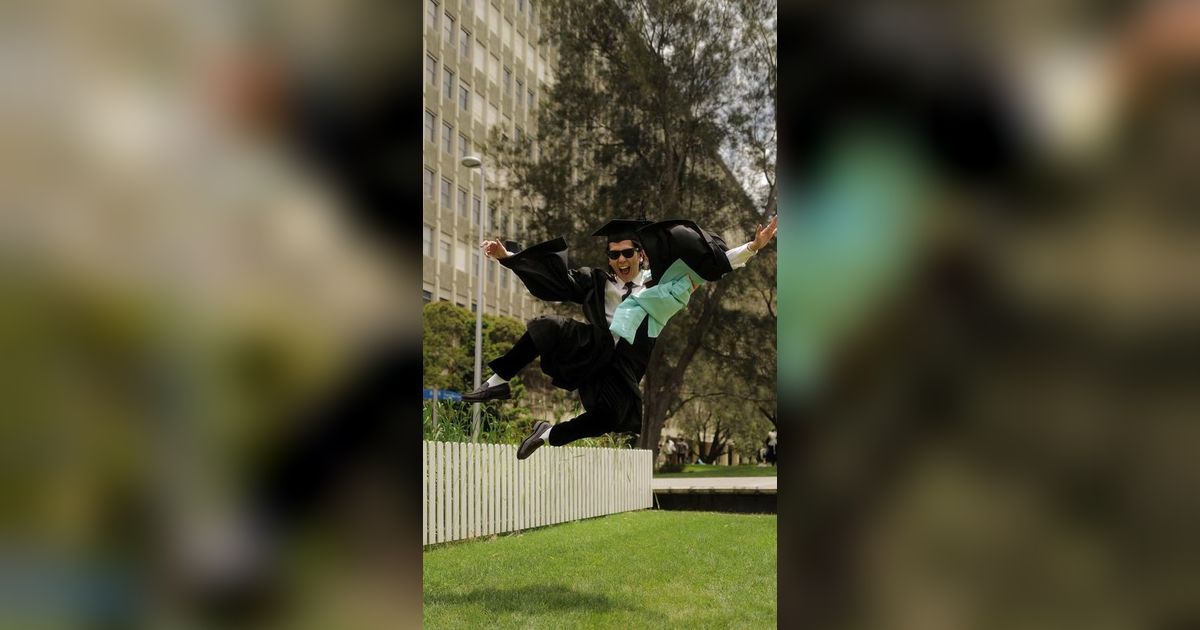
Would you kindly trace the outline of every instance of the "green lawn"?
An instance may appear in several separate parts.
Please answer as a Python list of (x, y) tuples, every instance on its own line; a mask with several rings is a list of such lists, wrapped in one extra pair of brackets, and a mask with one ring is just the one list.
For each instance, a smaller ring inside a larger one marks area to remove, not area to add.
[(671, 473), (664, 473), (656, 472), (653, 476), (662, 478), (669, 477), (746, 477), (777, 476), (777, 470), (774, 466), (762, 467), (752, 465), (721, 466), (701, 465), (685, 465), (683, 472)]
[(774, 628), (776, 624), (776, 516), (642, 510), (553, 526), (491, 540), (448, 544), (423, 553), (424, 628), (441, 628)]

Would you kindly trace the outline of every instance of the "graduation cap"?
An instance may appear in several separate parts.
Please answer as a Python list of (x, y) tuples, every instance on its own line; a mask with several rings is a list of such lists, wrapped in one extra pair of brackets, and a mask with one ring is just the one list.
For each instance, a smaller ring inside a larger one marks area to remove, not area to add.
[(652, 222), (644, 220), (615, 219), (610, 221), (592, 233), (592, 236), (602, 236), (607, 237), (607, 242), (612, 243), (626, 240), (630, 240), (640, 244), (641, 239), (637, 234), (637, 230), (642, 227), (651, 224)]

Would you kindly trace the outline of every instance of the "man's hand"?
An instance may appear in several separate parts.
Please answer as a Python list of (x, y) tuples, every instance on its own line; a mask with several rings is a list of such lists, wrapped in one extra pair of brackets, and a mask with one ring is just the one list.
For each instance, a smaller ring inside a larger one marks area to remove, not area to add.
[(763, 227), (761, 224), (756, 227), (756, 237), (750, 244), (749, 249), (756, 252), (767, 245), (775, 235), (777, 230), (777, 224), (778, 214), (771, 219), (767, 226)]
[(481, 243), (481, 246), (486, 256), (496, 259), (502, 259), (507, 257), (511, 254), (506, 249), (501, 241), (497, 239), (498, 240), (486, 240)]

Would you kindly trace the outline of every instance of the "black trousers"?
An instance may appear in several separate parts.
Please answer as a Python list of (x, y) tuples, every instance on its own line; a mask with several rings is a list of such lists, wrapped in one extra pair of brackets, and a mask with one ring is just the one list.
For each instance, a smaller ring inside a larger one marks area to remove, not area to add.
[(565, 422), (560, 423), (554, 426), (549, 439), (549, 443), (554, 446), (561, 446), (585, 437), (598, 437), (618, 430), (618, 414), (602, 405), (600, 408), (589, 410)]
[(489, 362), (488, 365), (503, 379), (510, 380), (538, 356), (538, 349), (527, 330), (507, 353)]
[[(629, 404), (622, 392), (610, 392), (611, 387), (599, 387), (597, 393), (587, 396), (580, 396), (587, 401), (593, 401), (582, 414), (568, 421), (555, 425), (549, 440), (550, 445), (561, 446), (585, 437), (597, 437), (619, 430), (622, 418), (629, 412), (623, 408)], [(502, 378), (509, 380), (515, 376), (538, 356), (538, 349), (527, 331), (510, 350), (500, 357), (489, 362), (489, 366)], [(628, 399), (638, 400), (635, 391)]]

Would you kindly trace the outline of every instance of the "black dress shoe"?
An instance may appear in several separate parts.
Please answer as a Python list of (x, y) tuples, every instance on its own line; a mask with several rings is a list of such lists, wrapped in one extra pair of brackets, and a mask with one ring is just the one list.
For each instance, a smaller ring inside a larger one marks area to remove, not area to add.
[(461, 401), (471, 403), (500, 399), (506, 399), (511, 398), (511, 391), (508, 382), (493, 386), (487, 386), (486, 384), (479, 389), (461, 396)]
[(522, 442), (517, 451), (517, 459), (522, 460), (526, 459), (536, 450), (546, 442), (542, 437), (552, 426), (547, 422), (539, 420), (535, 425), (530, 435)]

